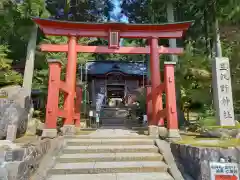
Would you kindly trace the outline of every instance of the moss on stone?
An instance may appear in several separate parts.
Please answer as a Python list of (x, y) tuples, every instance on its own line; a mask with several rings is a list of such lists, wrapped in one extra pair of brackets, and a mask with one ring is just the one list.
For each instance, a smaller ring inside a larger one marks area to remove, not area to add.
[(236, 147), (240, 146), (240, 139), (235, 138), (222, 140), (223, 139), (215, 138), (198, 138), (191, 136), (184, 136), (183, 135), (182, 140), (174, 142), (180, 144), (184, 144), (199, 147), (214, 147), (223, 148)]
[(203, 127), (206, 129), (240, 129), (240, 125), (238, 124), (235, 125), (237, 126), (209, 126)]
[(82, 130), (77, 130), (76, 133), (76, 135), (88, 135), (93, 132), (95, 132), (93, 130), (85, 131), (87, 130), (81, 131)]

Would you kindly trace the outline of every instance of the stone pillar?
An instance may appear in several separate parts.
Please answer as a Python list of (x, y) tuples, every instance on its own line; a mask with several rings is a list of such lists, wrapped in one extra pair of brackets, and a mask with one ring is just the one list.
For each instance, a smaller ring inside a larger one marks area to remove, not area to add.
[(43, 130), (42, 136), (45, 137), (53, 137), (57, 136), (57, 132), (56, 127), (57, 127), (58, 109), (59, 97), (60, 79), (61, 67), (61, 63), (59, 60), (51, 59), (49, 61), (48, 59), (49, 67), (49, 73), (48, 92), (47, 103), (46, 112), (45, 127)]
[(179, 138), (180, 136), (178, 126), (177, 112), (176, 103), (176, 97), (175, 84), (174, 67), (176, 63), (177, 62), (165, 62), (164, 65), (164, 78), (166, 97), (166, 109), (167, 113), (166, 115), (167, 119), (168, 133), (168, 137), (171, 138)]
[(66, 83), (69, 89), (66, 95), (64, 106), (64, 110), (66, 110), (66, 118), (64, 122), (63, 131), (66, 134), (71, 134), (75, 133), (74, 119), (74, 104), (76, 85), (76, 78), (77, 58), (77, 53), (76, 49), (77, 43), (77, 39), (75, 36), (71, 36), (69, 37), (68, 48), (68, 58), (66, 70)]
[(225, 57), (221, 57), (223, 58), (216, 58), (213, 62), (212, 73), (213, 71), (213, 81), (214, 101), (216, 113), (216, 117), (218, 125), (223, 126), (235, 126), (235, 121), (233, 103), (232, 94), (231, 77), (230, 70), (229, 59)]

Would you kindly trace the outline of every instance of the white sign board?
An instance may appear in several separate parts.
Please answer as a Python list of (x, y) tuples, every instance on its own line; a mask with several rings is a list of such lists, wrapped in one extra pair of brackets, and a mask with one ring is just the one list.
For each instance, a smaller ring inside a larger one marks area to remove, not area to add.
[(6, 140), (13, 141), (16, 139), (17, 131), (17, 126), (15, 125), (8, 125), (7, 130), (7, 135)]
[(104, 99), (104, 94), (102, 94), (98, 93), (96, 103), (96, 111), (100, 111), (101, 109), (102, 104)]
[(144, 124), (147, 124), (148, 121), (147, 116), (148, 115), (143, 115), (143, 120)]
[(210, 162), (210, 170), (211, 180), (239, 180), (239, 176), (238, 165), (237, 163), (226, 163), (214, 162)]
[(91, 109), (89, 112), (89, 116), (92, 117), (93, 117), (93, 111)]
[(232, 94), (231, 77), (230, 70), (229, 59), (224, 57), (225, 58), (216, 58), (213, 62), (213, 80), (214, 100), (216, 112), (216, 116), (217, 120), (219, 120), (218, 124), (222, 126), (235, 126), (234, 112)]
[(99, 115), (100, 114), (96, 113), (96, 122), (99, 123)]

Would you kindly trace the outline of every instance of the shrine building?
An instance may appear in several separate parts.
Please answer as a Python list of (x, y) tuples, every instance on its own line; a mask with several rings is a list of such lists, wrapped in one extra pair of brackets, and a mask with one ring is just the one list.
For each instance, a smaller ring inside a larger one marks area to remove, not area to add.
[(95, 105), (98, 94), (103, 94), (104, 96), (102, 107), (115, 107), (119, 106), (119, 101), (123, 107), (124, 106), (130, 103), (131, 97), (137, 89), (146, 85), (146, 81), (147, 67), (145, 63), (141, 62), (133, 62), (111, 61), (101, 61), (90, 61), (86, 63), (87, 75), (87, 81), (88, 85), (87, 87), (89, 94), (89, 101), (93, 107)]

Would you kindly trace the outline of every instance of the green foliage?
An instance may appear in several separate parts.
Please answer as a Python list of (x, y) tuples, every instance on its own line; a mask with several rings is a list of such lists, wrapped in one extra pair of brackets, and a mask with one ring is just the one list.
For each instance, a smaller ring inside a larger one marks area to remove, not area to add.
[(0, 45), (0, 86), (10, 85), (14, 84), (18, 84), (21, 83), (22, 79), (21, 75), (12, 69), (11, 65), (12, 61), (11, 60), (7, 58), (7, 54), (9, 51), (6, 46)]
[[(102, 1), (90, 0), (76, 1), (70, 2), (70, 0), (46, 0), (47, 8), (49, 12), (50, 12), (52, 16), (58, 19), (87, 22), (100, 22), (110, 20), (110, 12), (113, 10), (114, 6), (111, 0), (100, 0)], [(63, 8), (63, 14), (59, 15), (59, 10)], [(71, 13), (71, 16), (69, 16), (69, 13)]]
[(201, 126), (202, 127), (215, 126), (217, 122), (216, 123), (216, 118), (214, 117), (210, 117), (212, 116), (208, 117), (201, 118), (199, 122)]
[(190, 110), (192, 105), (198, 103), (202, 104), (202, 108), (204, 108), (204, 104), (211, 105), (212, 101), (211, 90), (211, 73), (209, 59), (204, 57), (200, 52), (198, 54), (191, 44), (188, 44), (186, 49), (184, 55), (180, 57), (179, 62), (179, 68), (177, 68), (176, 75), (176, 79), (177, 87), (180, 89), (181, 93), (181, 103), (183, 108), (187, 110)]
[[(232, 85), (235, 110), (236, 113), (240, 113), (240, 100), (239, 91), (240, 65), (238, 60), (240, 57), (239, 35), (240, 17), (240, 0), (234, 0), (227, 1), (223, 0), (176, 0), (171, 2), (173, 2), (175, 18), (176, 21), (181, 21), (194, 20), (194, 23), (185, 36), (185, 41), (177, 41), (178, 46), (186, 46), (185, 54), (179, 58), (179, 67), (176, 73), (177, 88), (181, 89), (181, 105), (186, 111), (195, 110), (199, 111), (199, 110), (207, 115), (214, 115), (212, 100), (213, 102), (211, 83), (211, 60), (213, 57), (215, 35), (217, 31), (214, 25), (217, 18), (220, 23), (220, 28), (223, 51), (223, 55), (230, 58), (232, 78)], [(168, 1), (158, 0), (147, 0), (141, 1), (123, 0), (121, 4), (123, 14), (127, 16), (130, 22), (137, 23), (162, 23), (167, 22), (167, 5)], [(161, 44), (168, 45), (168, 42), (161, 40)]]

